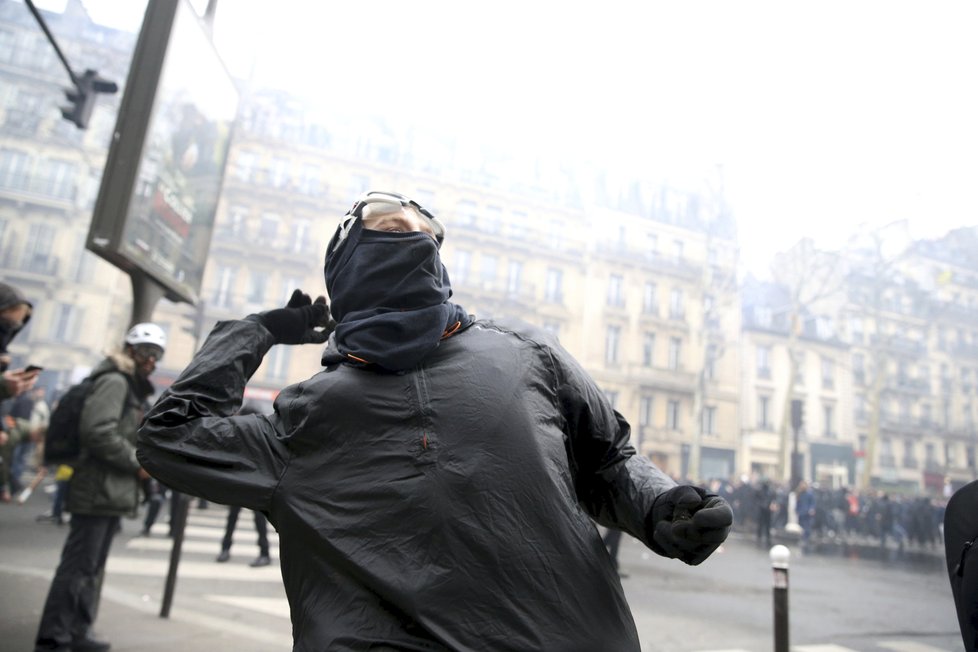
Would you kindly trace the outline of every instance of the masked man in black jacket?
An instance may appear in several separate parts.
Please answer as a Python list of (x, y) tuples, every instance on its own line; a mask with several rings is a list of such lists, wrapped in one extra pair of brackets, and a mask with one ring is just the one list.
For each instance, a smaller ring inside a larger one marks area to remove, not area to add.
[[(335, 330), (325, 302), (296, 291), (286, 307), (218, 324), (188, 368), (152, 408), (139, 434), (138, 459), (155, 477), (182, 492), (265, 512), (279, 533), (282, 574), (291, 609), (295, 651), (381, 649), (426, 650), (639, 650), (638, 636), (614, 566), (592, 521), (630, 533), (659, 554), (699, 565), (725, 540), (733, 514), (724, 500), (697, 487), (677, 484), (629, 446), (629, 427), (585, 371), (550, 335), (525, 324), (477, 320), (451, 301), (449, 278), (438, 254), (445, 233), (441, 222), (412, 200), (390, 193), (370, 192), (359, 199), (338, 228), (327, 249), (325, 276)], [(279, 393), (273, 415), (234, 415), (241, 404), (245, 385), (272, 345), (327, 341), (322, 372)]]

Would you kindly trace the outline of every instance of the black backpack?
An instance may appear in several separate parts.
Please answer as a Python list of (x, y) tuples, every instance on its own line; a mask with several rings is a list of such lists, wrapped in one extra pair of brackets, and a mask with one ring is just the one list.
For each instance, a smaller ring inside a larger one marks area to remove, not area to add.
[(120, 373), (115, 370), (106, 370), (99, 373), (91, 375), (69, 388), (59, 400), (56, 407), (51, 413), (45, 436), (43, 461), (44, 465), (65, 464), (70, 465), (79, 459), (81, 452), (80, 429), (80, 418), (84, 405), (94, 386), (96, 378), (106, 373)]

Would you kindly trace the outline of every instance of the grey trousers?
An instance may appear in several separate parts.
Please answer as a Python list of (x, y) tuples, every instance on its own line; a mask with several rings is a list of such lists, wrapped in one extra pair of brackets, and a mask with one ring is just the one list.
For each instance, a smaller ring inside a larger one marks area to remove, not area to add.
[(54, 578), (51, 584), (42, 615), (36, 640), (36, 650), (62, 649), (70, 646), (72, 640), (84, 638), (88, 635), (96, 615), (98, 603), (100, 578), (103, 572), (113, 537), (120, 527), (120, 517), (72, 514), (70, 528)]

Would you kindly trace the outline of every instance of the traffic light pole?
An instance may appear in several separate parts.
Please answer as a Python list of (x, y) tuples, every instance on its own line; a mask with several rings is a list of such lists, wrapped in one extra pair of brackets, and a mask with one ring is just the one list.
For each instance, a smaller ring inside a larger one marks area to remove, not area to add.
[(80, 77), (73, 71), (69, 63), (32, 0), (25, 0), (25, 2), (46, 36), (69, 75), (73, 88), (64, 90), (66, 97), (70, 103), (69, 107), (62, 108), (62, 114), (64, 118), (72, 122), (80, 129), (86, 128), (93, 109), (97, 92), (111, 94), (118, 91), (118, 85), (114, 82), (100, 77), (95, 70), (89, 69)]

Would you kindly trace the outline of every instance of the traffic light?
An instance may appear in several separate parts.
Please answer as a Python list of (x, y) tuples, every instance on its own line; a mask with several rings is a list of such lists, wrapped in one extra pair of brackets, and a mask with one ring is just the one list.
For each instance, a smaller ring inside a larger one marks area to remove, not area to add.
[(119, 87), (113, 82), (99, 77), (96, 71), (89, 69), (80, 77), (75, 78), (76, 83), (74, 88), (65, 89), (65, 96), (70, 103), (69, 107), (62, 107), (61, 111), (64, 118), (74, 123), (79, 129), (86, 129), (94, 107), (97, 93), (115, 93)]
[(802, 400), (798, 399), (793, 399), (791, 402), (791, 425), (794, 430), (800, 430), (804, 423), (804, 404)]

